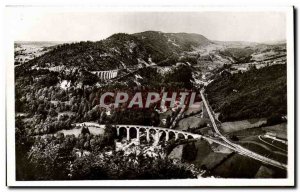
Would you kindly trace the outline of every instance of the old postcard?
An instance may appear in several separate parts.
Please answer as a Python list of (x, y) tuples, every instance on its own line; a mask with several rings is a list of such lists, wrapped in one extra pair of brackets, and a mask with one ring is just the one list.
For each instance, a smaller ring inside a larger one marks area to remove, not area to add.
[(294, 58), (293, 7), (271, 8), (224, 8), (141, 7), (137, 8), (37, 7), (6, 7), (6, 33), (7, 47), (5, 51), (7, 70), (7, 186), (121, 186), (197, 186), (294, 186)]

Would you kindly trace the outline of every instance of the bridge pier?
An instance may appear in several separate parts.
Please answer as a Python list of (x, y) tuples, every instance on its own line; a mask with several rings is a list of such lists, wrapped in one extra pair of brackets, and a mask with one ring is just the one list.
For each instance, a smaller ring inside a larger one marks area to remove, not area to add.
[(156, 129), (156, 145), (158, 145), (160, 136), (159, 133), (158, 129), (157, 131)]
[(175, 132), (175, 140), (178, 140), (178, 133)]
[(188, 135), (186, 134), (184, 135), (185, 139), (188, 139)]
[(117, 136), (120, 136), (120, 128), (117, 128)]
[(139, 127), (136, 128), (137, 136), (137, 141), (140, 142), (140, 134)]
[(148, 129), (146, 129), (146, 139), (148, 143), (150, 140), (150, 130)]
[(126, 140), (127, 138), (127, 141), (130, 141), (130, 128), (128, 127), (126, 129), (127, 133), (126, 137), (127, 136)]
[(164, 131), (166, 132), (166, 141), (170, 140), (169, 139), (169, 132), (168, 131)]

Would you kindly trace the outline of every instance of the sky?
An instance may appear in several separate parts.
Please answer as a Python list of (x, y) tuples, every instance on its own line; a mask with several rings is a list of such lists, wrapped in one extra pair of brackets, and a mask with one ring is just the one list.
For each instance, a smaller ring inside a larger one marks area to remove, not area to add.
[(102, 12), (44, 12), (40, 11), (36, 12), (22, 10), (20, 11), (13, 11), (8, 14), (7, 18), (8, 33), (13, 36), (14, 40), (25, 41), (97, 41), (106, 38), (115, 33), (128, 33), (130, 34), (149, 30), (176, 33), (176, 32), (197, 33), (203, 35), (211, 40), (230, 41), (242, 41), (261, 42), (280, 41), (286, 39), (286, 16), (284, 12), (275, 11), (269, 12), (200, 12)]

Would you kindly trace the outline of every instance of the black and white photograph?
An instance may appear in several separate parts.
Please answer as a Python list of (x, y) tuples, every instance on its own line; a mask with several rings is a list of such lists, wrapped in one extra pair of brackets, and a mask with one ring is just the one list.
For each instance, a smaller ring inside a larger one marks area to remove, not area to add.
[(9, 186), (199, 186), (294, 186), (294, 70), (293, 7), (271, 8), (165, 8), (108, 8), (26, 7), (6, 7), (7, 23), (7, 52), (10, 56), (7, 63), (7, 177)]

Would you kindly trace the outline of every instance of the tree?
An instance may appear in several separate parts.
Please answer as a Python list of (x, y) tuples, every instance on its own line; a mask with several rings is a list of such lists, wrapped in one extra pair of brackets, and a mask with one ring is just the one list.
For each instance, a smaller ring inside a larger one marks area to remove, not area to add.
[(166, 119), (166, 123), (165, 127), (170, 127), (171, 123), (171, 116), (169, 114)]
[(239, 141), (239, 139), (236, 135), (232, 135), (231, 137), (230, 135), (230, 139), (233, 141)]
[(179, 88), (184, 88), (191, 89), (193, 86), (191, 82), (193, 80), (192, 71), (190, 67), (186, 65), (179, 65), (172, 71), (166, 75), (165, 79), (165, 83), (166, 83), (177, 85), (181, 87)]
[(82, 71), (81, 82), (82, 80), (83, 85), (91, 85), (95, 84), (98, 80), (98, 77), (97, 76), (86, 71)]
[(56, 109), (51, 108), (48, 113), (49, 116), (54, 117), (58, 115), (58, 113), (54, 110)]
[(267, 125), (269, 126), (278, 124), (284, 122), (283, 117), (282, 119), (281, 115), (274, 113), (268, 118), (267, 119)]
[(90, 134), (90, 132), (88, 128), (89, 127), (86, 127), (84, 126), (81, 131), (81, 134), (85, 135), (86, 134)]
[(30, 149), (34, 142), (34, 138), (28, 136), (29, 133), (27, 133), (23, 123), (21, 119), (17, 118), (16, 119), (16, 129), (15, 136), (16, 142), (15, 140), (16, 146), (16, 180), (30, 180), (31, 177), (32, 179), (31, 166), (27, 158), (27, 153)]
[(78, 106), (79, 105), (76, 104), (72, 105), (71, 110), (73, 112), (77, 112), (78, 108)]
[(69, 162), (74, 160), (74, 156), (72, 155), (71, 151), (63, 147), (59, 144), (56, 144), (56, 140), (53, 140), (48, 143), (42, 140), (34, 144), (29, 153), (30, 164), (32, 168), (31, 172), (33, 173), (34, 180), (63, 180), (68, 179), (69, 166)]
[(114, 128), (111, 124), (107, 124), (105, 125), (104, 138), (104, 142), (106, 145), (107, 146), (114, 146), (115, 144), (115, 140), (117, 137), (117, 131), (115, 127)]
[(195, 160), (197, 153), (197, 149), (194, 142), (190, 143), (188, 143), (185, 145), (184, 146), (182, 154), (182, 159), (184, 159), (186, 161), (190, 162)]
[(74, 163), (71, 179), (85, 180), (106, 179), (116, 180), (117, 179), (163, 179), (196, 178), (196, 174), (182, 164), (178, 162), (175, 163), (174, 161), (165, 157), (159, 157), (157, 158), (134, 154), (126, 155), (121, 151), (108, 155), (101, 153), (93, 153), (88, 156), (84, 156), (75, 160)]

